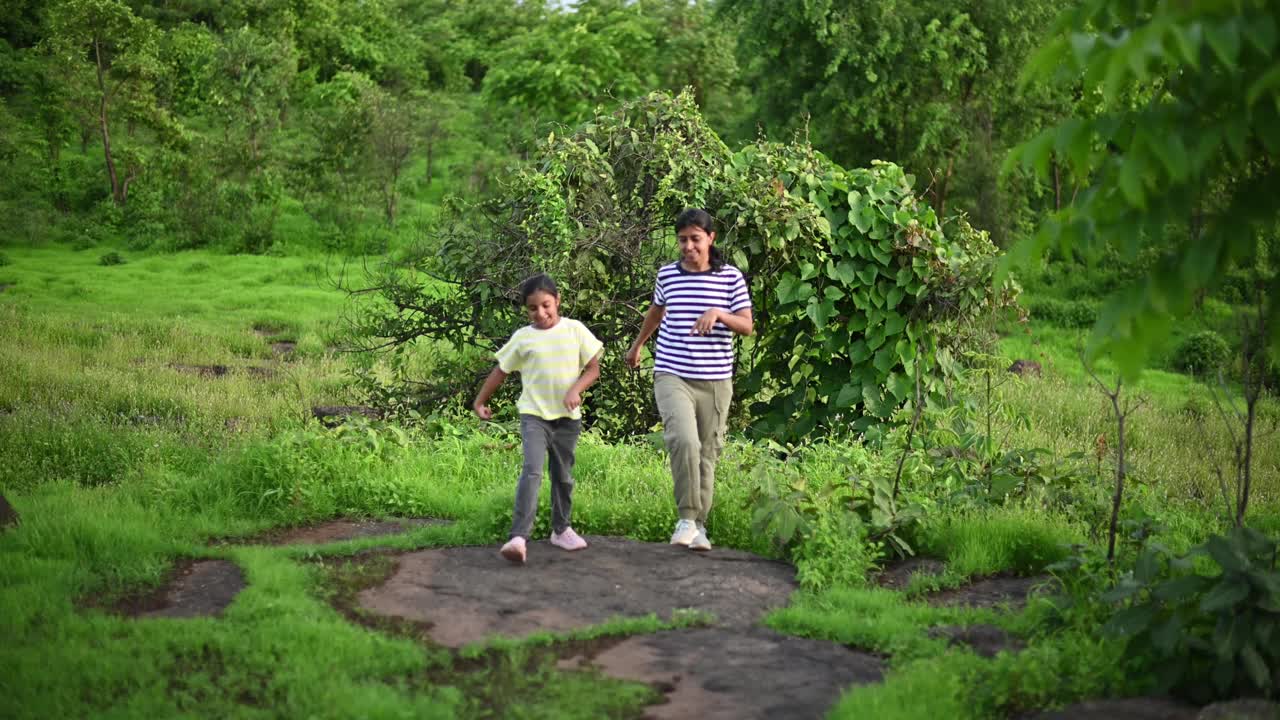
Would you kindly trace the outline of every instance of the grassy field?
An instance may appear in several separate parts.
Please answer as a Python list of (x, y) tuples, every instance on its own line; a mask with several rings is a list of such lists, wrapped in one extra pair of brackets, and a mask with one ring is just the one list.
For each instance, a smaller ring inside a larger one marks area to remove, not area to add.
[[(22, 514), (22, 524), (0, 535), (0, 695), (15, 717), (489, 717), (506, 702), (510, 717), (638, 717), (655, 695), (649, 687), (558, 669), (544, 639), (494, 648), (483, 665), (459, 666), (451, 655), (398, 634), (352, 624), (327, 600), (358, 579), (341, 560), (386, 539), (352, 541), (324, 547), (262, 548), (209, 544), (209, 540), (335, 517), (428, 516), (455, 519), (453, 526), (420, 528), (389, 542), (398, 549), (497, 542), (506, 535), (520, 443), (509, 427), (456, 418), (430, 432), (358, 425), (327, 431), (309, 418), (310, 406), (354, 401), (340, 342), (345, 296), (326, 281), (337, 268), (323, 257), (246, 257), (197, 252), (158, 254), (53, 245), (5, 248), (0, 291), (0, 490)], [(1050, 633), (1052, 612), (1036, 604), (1016, 615), (927, 607), (898, 592), (852, 583), (807, 586), (767, 623), (783, 632), (829, 639), (885, 653), (892, 669), (885, 683), (851, 690), (831, 712), (838, 718), (985, 717), (1144, 688), (1113, 640), (1073, 628)], [(1184, 549), (1221, 529), (1216, 476), (1229, 436), (1203, 383), (1157, 370), (1125, 393), (1147, 401), (1130, 419), (1131, 493), (1126, 515), (1155, 517), (1167, 543)], [(1043, 377), (999, 383), (992, 401), (1004, 409), (995, 420), (1006, 447), (1048, 448), (1059, 459), (1078, 451), (1091, 486), (1072, 490), (1096, 500), (1108, 493), (1111, 456), (1093, 457), (1099, 435), (1115, 441), (1109, 407), (1072, 358), (1083, 332), (1033, 322), (1030, 333), (1006, 337), (1002, 353), (1042, 361)], [(910, 488), (935, 502), (909, 539), (921, 553), (949, 561), (947, 582), (1007, 571), (1036, 573), (1078, 544), (1095, 542), (1102, 518), (1083, 509), (1051, 511), (1033, 503), (952, 507), (933, 488)], [(649, 443), (612, 445), (587, 434), (579, 450), (574, 524), (580, 531), (662, 542), (671, 529), (669, 476), (663, 455)], [(157, 585), (179, 557), (228, 558), (243, 568), (250, 585), (219, 620), (132, 620), (101, 610), (128, 593)], [(713, 525), (719, 545), (777, 556), (776, 545), (752, 527), (749, 500), (769, 451), (734, 440), (722, 460)], [(1027, 639), (1028, 650), (987, 660), (926, 637), (935, 623), (994, 622)], [(1274, 432), (1258, 441), (1252, 519), (1256, 526), (1280, 535), (1280, 442)], [(849, 449), (819, 442), (794, 456), (790, 472), (816, 479), (840, 474)], [(656, 622), (595, 629), (599, 632), (642, 632), (659, 627)], [(1274, 400), (1266, 401), (1263, 418), (1280, 417)], [(297, 344), (287, 355), (272, 347), (281, 341)], [(534, 534), (549, 532), (545, 509)]]

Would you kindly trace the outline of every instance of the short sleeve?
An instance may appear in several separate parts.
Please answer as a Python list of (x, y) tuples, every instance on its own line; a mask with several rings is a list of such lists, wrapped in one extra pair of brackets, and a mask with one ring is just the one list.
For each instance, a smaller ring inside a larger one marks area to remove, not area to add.
[(579, 344), (579, 366), (583, 367), (602, 350), (603, 344), (584, 324), (578, 323)]
[(735, 313), (743, 309), (747, 309), (752, 307), (751, 301), (745, 279), (740, 271), (736, 271), (736, 278), (731, 288), (729, 307), (730, 312)]
[(655, 288), (653, 298), (653, 304), (657, 306), (665, 306), (666, 304), (665, 290), (663, 284), (660, 273), (659, 275), (655, 280)]
[(520, 350), (519, 334), (518, 333), (510, 338), (496, 353), (496, 357), (499, 368), (505, 373), (509, 374), (521, 370), (523, 356)]

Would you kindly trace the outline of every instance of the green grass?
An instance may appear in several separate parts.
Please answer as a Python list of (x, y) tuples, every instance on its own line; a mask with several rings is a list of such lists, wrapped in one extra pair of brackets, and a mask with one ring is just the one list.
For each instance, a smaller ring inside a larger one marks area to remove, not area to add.
[[(1228, 397), (1238, 391), (1211, 387), (1189, 376), (1148, 369), (1136, 384), (1122, 388), (1122, 401), (1139, 404), (1126, 421), (1126, 461), (1132, 482), (1163, 490), (1173, 501), (1216, 509), (1221, 507), (1217, 472), (1231, 475), (1231, 434), (1214, 399), (1215, 392), (1226, 410), (1230, 402), (1243, 409), (1242, 401)], [(1116, 424), (1110, 403), (1084, 371), (1073, 343), (1082, 331), (1036, 328), (1040, 344), (1033, 347), (1027, 336), (1012, 335), (1001, 342), (1002, 352), (1008, 356), (1035, 359), (1045, 367), (1042, 377), (1008, 382), (999, 391), (1004, 402), (1027, 419), (1027, 428), (1013, 430), (1008, 437), (1010, 446), (1048, 448), (1061, 457), (1076, 451), (1094, 456), (1099, 435), (1106, 439), (1108, 449), (1116, 448)], [(1253, 496), (1260, 506), (1280, 502), (1280, 434), (1273, 430), (1280, 419), (1280, 400), (1265, 396), (1259, 404), (1258, 432), (1255, 436)], [(1115, 376), (1103, 365), (1099, 376), (1114, 388)], [(1104, 474), (1109, 474), (1112, 461), (1103, 459)]]

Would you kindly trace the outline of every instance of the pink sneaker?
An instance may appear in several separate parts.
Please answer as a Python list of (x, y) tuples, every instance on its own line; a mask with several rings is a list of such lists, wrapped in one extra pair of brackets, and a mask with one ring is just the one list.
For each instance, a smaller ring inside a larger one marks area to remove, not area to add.
[(570, 527), (559, 533), (553, 532), (550, 539), (551, 544), (568, 551), (576, 551), (587, 547), (587, 542), (581, 537)]
[(511, 538), (508, 542), (504, 544), (500, 550), (500, 554), (510, 562), (523, 564), (526, 560), (526, 540), (522, 537), (517, 536)]

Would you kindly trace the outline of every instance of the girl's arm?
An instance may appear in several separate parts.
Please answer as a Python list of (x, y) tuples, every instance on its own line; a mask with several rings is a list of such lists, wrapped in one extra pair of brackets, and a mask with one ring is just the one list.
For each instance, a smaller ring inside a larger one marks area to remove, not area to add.
[(690, 334), (708, 334), (717, 322), (722, 323), (733, 332), (740, 335), (749, 336), (753, 334), (754, 328), (752, 308), (744, 308), (734, 313), (730, 313), (722, 309), (713, 308), (706, 311), (695, 323)]
[(579, 378), (569, 389), (564, 399), (564, 406), (571, 411), (581, 406), (581, 393), (591, 386), (600, 376), (600, 370), (599, 363), (600, 353), (596, 354), (587, 364)]
[(487, 404), (493, 394), (503, 382), (508, 374), (499, 367), (495, 366), (484, 382), (473, 403), (473, 410), (477, 416), (484, 420), (492, 419), (493, 413)]
[(634, 369), (640, 366), (640, 350), (647, 341), (657, 329), (665, 314), (665, 306), (657, 305), (651, 305), (644, 318), (641, 329), (632, 345), (624, 357), (625, 364)]

